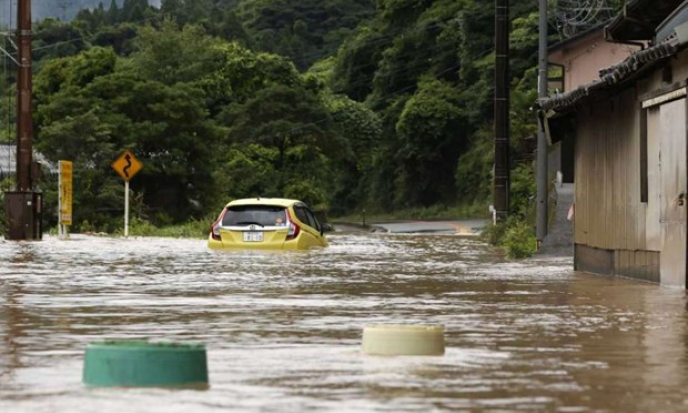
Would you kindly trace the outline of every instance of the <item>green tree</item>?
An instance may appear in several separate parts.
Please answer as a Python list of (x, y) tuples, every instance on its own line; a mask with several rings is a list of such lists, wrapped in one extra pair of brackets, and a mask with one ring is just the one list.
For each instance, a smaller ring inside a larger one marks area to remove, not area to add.
[(219, 115), (219, 120), (230, 129), (227, 144), (230, 151), (241, 151), (242, 156), (255, 162), (267, 162), (274, 173), (265, 177), (271, 180), (262, 183), (261, 196), (295, 196), (294, 191), (307, 189), (311, 199), (303, 199), (315, 205), (327, 203), (329, 197), (327, 193), (329, 184), (332, 180), (332, 171), (330, 159), (336, 159), (344, 150), (345, 144), (333, 130), (331, 117), (316, 95), (303, 87), (272, 84), (256, 92), (255, 96), (244, 103), (230, 105)]
[(172, 85), (178, 82), (187, 82), (196, 81), (203, 78), (205, 74), (215, 72), (222, 61), (219, 41), (205, 35), (201, 27), (188, 25), (180, 30), (174, 21), (167, 19), (162, 22), (160, 29), (150, 26), (146, 26), (140, 29), (136, 41), (137, 51), (132, 54), (130, 62), (133, 70), (147, 79), (155, 79), (165, 84)]
[(278, 54), (289, 57), (300, 70), (305, 70), (321, 58), (333, 55), (346, 37), (362, 22), (373, 17), (375, 8), (374, 0), (283, 0), (279, 1), (269, 0), (244, 0), (238, 9), (238, 15), (244, 24), (259, 50)]
[(258, 91), (254, 97), (243, 104), (230, 106), (220, 117), (230, 128), (230, 138), (236, 142), (251, 142), (278, 149), (278, 156), (274, 166), (279, 171), (295, 166), (288, 164), (288, 150), (292, 147), (302, 145), (313, 147), (320, 151), (333, 155), (340, 149), (339, 143), (330, 131), (331, 118), (316, 96), (302, 88), (274, 84)]
[(102, 28), (94, 35), (91, 43), (95, 46), (108, 47), (112, 47), (118, 55), (127, 56), (131, 54), (135, 49), (134, 43), (138, 33), (139, 26), (129, 23), (125, 23), (112, 26)]
[[(144, 169), (131, 185), (143, 195), (144, 211), (180, 220), (217, 206), (229, 196), (280, 195), (306, 199), (315, 204), (330, 205), (341, 214), (363, 206), (379, 210), (475, 200), (485, 202), (491, 195), (494, 62), (494, 3), (468, 0), (163, 0), (159, 11), (145, 0), (109, 1), (110, 6), (81, 11), (71, 24), (49, 19), (36, 24), (35, 124), (37, 145), (53, 159), (70, 156), (79, 161), (84, 187), (78, 202), (90, 212), (89, 222), (109, 225), (106, 211), (121, 209), (121, 184), (108, 166), (124, 147), (134, 150), (144, 163)], [(512, 87), (512, 160), (528, 161), (536, 120), (529, 110), (536, 86), (537, 4), (533, 2), (512, 3), (511, 61)], [(94, 189), (113, 188), (100, 197)], [(305, 77), (300, 71), (311, 68)]]
[(396, 156), (398, 162), (397, 185), (397, 204), (414, 206), (418, 205), (429, 206), (442, 201), (446, 202), (454, 199), (456, 186), (453, 177), (458, 157), (466, 145), (466, 119), (461, 106), (460, 93), (449, 84), (435, 79), (428, 79), (422, 83), (418, 91), (407, 101), (396, 125), (397, 134), (401, 144)]
[(116, 0), (111, 0), (109, 8), (108, 7), (107, 17), (106, 21), (110, 24), (115, 24), (119, 22), (120, 20), (120, 11)]
[[(48, 103), (52, 95), (66, 88), (70, 89), (69, 94), (90, 84), (95, 78), (109, 74), (114, 73), (117, 58), (112, 49), (95, 47), (78, 55), (66, 58), (53, 59), (46, 63), (34, 82), (35, 99), (40, 103)], [(41, 118), (39, 112), (38, 119), (39, 123), (45, 120)]]
[(264, 53), (255, 53), (234, 42), (229, 44), (220, 45), (217, 50), (219, 56), (212, 59), (212, 65), (217, 69), (204, 71), (201, 77), (193, 81), (206, 91), (208, 108), (213, 116), (222, 111), (226, 105), (234, 103), (243, 103), (252, 98), (261, 90), (274, 84), (304, 87), (303, 80), (291, 62), (284, 58), (277, 55)]
[(86, 49), (87, 46), (84, 40), (84, 33), (77, 27), (73, 25), (63, 23), (58, 20), (47, 19), (35, 25), (32, 45), (33, 49), (33, 57), (36, 62), (36, 66), (40, 67), (42, 61), (55, 58), (75, 55), (81, 51)]
[[(124, 65), (116, 65), (116, 56), (111, 49), (95, 48), (76, 56), (53, 61), (36, 78), (36, 118), (38, 122), (37, 147), (53, 160), (70, 159), (77, 162), (92, 182), (105, 185), (112, 174), (109, 165), (124, 148), (133, 149), (146, 167), (132, 183), (132, 187), (144, 194), (145, 205), (153, 212), (162, 212), (176, 221), (204, 214), (203, 206), (213, 202), (212, 175), (215, 141), (218, 135), (205, 107), (204, 94), (199, 88), (186, 84), (166, 85), (158, 81), (142, 79)], [(87, 197), (93, 195), (93, 200), (80, 200), (87, 203), (103, 199), (85, 191), (78, 196)], [(93, 204), (92, 211), (113, 206)], [(91, 215), (88, 222), (95, 223), (101, 218)]]
[(335, 179), (330, 188), (332, 200), (331, 212), (335, 214), (343, 214), (363, 203), (367, 196), (365, 184), (368, 176), (372, 173), (374, 153), (372, 149), (376, 146), (382, 132), (381, 120), (372, 110), (363, 104), (352, 100), (342, 95), (326, 95), (324, 99), (326, 107), (333, 120), (333, 126), (336, 132), (345, 139), (344, 156), (340, 156), (334, 164), (337, 171)]
[(391, 37), (386, 36), (374, 27), (364, 27), (352, 38), (348, 39), (338, 53), (333, 75), (332, 88), (336, 93), (342, 93), (357, 101), (364, 101), (373, 89), (373, 79), (380, 64), (379, 62), (385, 49), (392, 41)]

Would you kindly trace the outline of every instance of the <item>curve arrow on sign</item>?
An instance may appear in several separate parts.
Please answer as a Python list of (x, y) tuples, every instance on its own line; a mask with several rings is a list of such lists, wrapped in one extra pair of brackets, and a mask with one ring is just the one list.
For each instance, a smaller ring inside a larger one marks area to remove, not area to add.
[(126, 177), (126, 178), (130, 178), (128, 171), (129, 167), (130, 169), (132, 165), (131, 156), (130, 154), (126, 154), (125, 158), (124, 159), (126, 160), (127, 164), (122, 170)]

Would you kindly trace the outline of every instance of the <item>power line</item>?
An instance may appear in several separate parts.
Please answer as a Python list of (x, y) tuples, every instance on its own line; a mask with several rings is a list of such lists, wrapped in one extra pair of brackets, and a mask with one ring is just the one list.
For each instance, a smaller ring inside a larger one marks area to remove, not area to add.
[[(463, 23), (464, 19), (460, 19), (456, 16), (451, 16), (439, 20), (433, 21), (422, 27), (415, 27), (412, 29), (406, 30), (400, 33), (378, 35), (378, 33), (373, 33), (374, 40), (364, 42), (367, 47), (375, 46), (379, 44), (383, 44), (395, 39), (412, 36), (418, 34), (424, 34), (424, 32), (429, 32), (435, 30), (440, 30), (443, 28), (439, 25), (453, 20), (458, 23)], [(304, 54), (297, 57), (300, 61), (304, 61), (314, 57), (318, 57), (322, 55), (320, 52), (315, 52), (310, 54)], [(347, 42), (343, 42), (341, 47), (345, 47)]]
[[(453, 15), (452, 17), (433, 22), (425, 27), (417, 29), (412, 31), (411, 35), (436, 30), (441, 28), (439, 24), (457, 18)], [(384, 72), (390, 74), (402, 72), (407, 72), (424, 66), (427, 62), (421, 62), (415, 65), (405, 65), (397, 69)], [(34, 48), (33, 50), (36, 51), (45, 49), (82, 40), (85, 38), (83, 36), (78, 38), (57, 42), (52, 44)], [(444, 44), (439, 44), (424, 50), (429, 51), (439, 50), (442, 52), (448, 52), (454, 50), (455, 46)], [(383, 43), (398, 37), (399, 35), (386, 35), (377, 37), (373, 42), (366, 43), (367, 46), (374, 44)], [(377, 63), (369, 63), (362, 65), (357, 65), (347, 68), (348, 72), (352, 70), (357, 71), (364, 68), (376, 66)], [(363, 85), (367, 83), (372, 83), (374, 79), (366, 80), (347, 84), (351, 87), (355, 87)], [(404, 54), (410, 55), (416, 51), (410, 50)], [(143, 20), (150, 20), (161, 17), (160, 16), (146, 19)], [(185, 6), (178, 9), (180, 10), (187, 6)], [(464, 21), (462, 19), (456, 21)], [(410, 35), (407, 31), (406, 35)], [(304, 58), (308, 58), (307, 54)], [(208, 60), (213, 59), (209, 57)]]
[[(403, 65), (397, 69), (387, 70), (382, 73), (386, 74), (390, 74), (408, 72), (418, 68), (427, 67), (429, 70), (433, 66), (424, 60), (412, 65)], [(437, 50), (441, 52), (451, 52), (449, 51), (457, 50), (455, 46), (451, 45), (438, 45), (436, 46), (424, 49), (427, 51), (432, 51)], [(353, 87), (365, 85), (374, 82), (375, 74), (374, 72), (370, 79), (365, 79), (345, 84), (348, 87)], [(378, 66), (377, 73), (380, 69), (379, 66), (379, 62), (378, 62), (348, 67), (346, 71), (358, 71), (364, 68)], [(407, 53), (402, 54), (399, 56), (410, 55), (416, 51), (412, 50)], [(402, 57), (401, 60), (405, 60)]]
[[(433, 22), (425, 27), (419, 28), (402, 33), (402, 35), (411, 35), (428, 31), (441, 29), (439, 24), (454, 20), (458, 22), (463, 22), (463, 19), (457, 19), (457, 16), (453, 16)], [(163, 14), (161, 10), (159, 15), (132, 21), (126, 23), (139, 24), (163, 18), (170, 13), (175, 13), (183, 10), (191, 6), (191, 4), (186, 4), (174, 9), (167, 11)], [(80, 36), (72, 39), (60, 41), (50, 44), (34, 48), (32, 50), (37, 51), (59, 46), (65, 44), (86, 40), (89, 37), (93, 37), (92, 36)], [(366, 43), (367, 46), (374, 45), (392, 40), (399, 37), (399, 34), (391, 34), (389, 35), (376, 36), (375, 40)], [(311, 58), (318, 57), (322, 55), (319, 51), (313, 53), (301, 55), (294, 58), (301, 61), (310, 60)]]
[[(399, 68), (385, 72), (385, 74), (394, 73), (403, 73), (423, 66), (424, 62), (420, 62), (420, 64), (414, 65), (405, 65)], [(374, 74), (373, 79), (367, 80), (367, 79), (355, 82), (349, 83), (345, 86), (350, 87), (356, 87), (374, 83)], [(493, 52), (494, 48), (488, 48), (477, 54), (474, 58), (477, 59), (481, 59)], [(451, 68), (443, 70), (435, 75), (437, 78), (451, 70), (461, 68), (461, 63), (451, 67)], [(338, 94), (344, 93), (344, 90), (333, 90), (333, 93)], [(411, 89), (416, 85), (412, 85), (404, 88), (402, 90)], [(433, 66), (428, 65), (427, 69), (433, 69)], [(395, 92), (392, 92), (392, 95), (399, 93), (401, 90)], [(384, 95), (381, 99), (385, 97)]]
[[(399, 36), (419, 34), (442, 29), (441, 24), (454, 20), (456, 22), (460, 23), (465, 20), (454, 15), (440, 20), (433, 21), (423, 27), (397, 34), (393, 34), (378, 36), (372, 41), (365, 44), (369, 46), (387, 42), (398, 38)], [(164, 18), (167, 14), (179, 12), (192, 6), (191, 4), (185, 4), (176, 8), (157, 15), (142, 19), (132, 21), (127, 23), (143, 23)], [(72, 39), (60, 41), (32, 49), (35, 51), (46, 49), (83, 40), (91, 36), (82, 36)], [(419, 64), (410, 66), (406, 65), (398, 69), (387, 71), (388, 74), (410, 71), (423, 66), (425, 62), (420, 62)], [(415, 88), (418, 85), (411, 85), (379, 97), (378, 101)], [(437, 49), (450, 51), (454, 47), (443, 45), (437, 45), (425, 50), (435, 50)], [(461, 66), (456, 65), (443, 70), (434, 76), (438, 77)], [(349, 70), (357, 70), (365, 67), (374, 66), (374, 64), (352, 66)], [(363, 81), (366, 83), (353, 83), (348, 85), (354, 86), (358, 86), (369, 82)], [(315, 52), (312, 56), (307, 55), (299, 57), (302, 59), (316, 56)], [(66, 3), (64, 1), (57, 4), (61, 6)], [(325, 121), (321, 120), (317, 123)]]
[(66, 17), (66, 11), (68, 6), (72, 6), (71, 5), (69, 2), (62, 0), (57, 2), (57, 6), (62, 10), (62, 21), (66, 22), (67, 18)]
[[(465, 20), (459, 18), (456, 14), (442, 19), (431, 22), (425, 26), (406, 31), (400, 34), (378, 36), (371, 42), (366, 43), (367, 46), (372, 46), (390, 41), (396, 39), (400, 36), (411, 36), (442, 29), (441, 24), (454, 20), (456, 22), (460, 23)], [(60, 41), (42, 46), (33, 48), (33, 52), (52, 48), (84, 40), (89, 36), (80, 36), (72, 39)], [(159, 15), (133, 21), (129, 23), (144, 23), (162, 18), (166, 15), (161, 12)], [(182, 11), (192, 5), (190, 4), (184, 4), (175, 9), (167, 11), (166, 14)], [(367, 67), (375, 66), (375, 62), (370, 64), (354, 66), (346, 69), (349, 70), (358, 70)], [(400, 71), (409, 71), (416, 67), (422, 67), (422, 63), (416, 66), (407, 66), (399, 70), (392, 71), (386, 73), (394, 73)], [(299, 60), (306, 60), (320, 55), (320, 53), (314, 53), (310, 55), (306, 54), (298, 57)], [(348, 84), (354, 87), (362, 85), (366, 83), (371, 83), (373, 79), (369, 81), (365, 80), (358, 84)], [(445, 47), (442, 45), (437, 45), (428, 50), (432, 50)], [(60, 4), (64, 4), (63, 0)]]
[[(67, 40), (59, 41), (46, 45), (32, 49), (32, 51), (36, 51), (56, 47), (67, 44), (79, 41), (83, 41), (90, 37), (93, 37), (93, 35), (85, 35), (81, 36)], [(160, 10), (158, 15), (136, 20), (132, 21), (127, 21), (127, 23), (139, 24), (163, 18), (168, 14), (163, 13)], [(183, 10), (192, 6), (192, 4), (184, 4), (177, 8), (173, 9), (165, 13), (175, 13)]]
[[(411, 85), (383, 95), (377, 98), (377, 102), (381, 102), (383, 100), (398, 94), (417, 88), (418, 86), (416, 83), (415, 85)], [(460, 67), (460, 65), (454, 65), (447, 68), (436, 74), (434, 77), (438, 78), (442, 75), (456, 69)], [(301, 127), (296, 127), (286, 132), (287, 133), (293, 132), (302, 129), (306, 128), (306, 125)], [(311, 123), (321, 123), (331, 119), (328, 117), (315, 121)], [(492, 52), (492, 50), (487, 51), (483, 51), (484, 55), (488, 54)]]
[[(464, 19), (457, 19), (457, 16), (450, 16), (439, 20), (433, 21), (426, 26), (401, 33), (401, 35), (412, 35), (416, 32), (420, 33), (441, 28), (439, 24), (454, 20), (459, 23), (464, 21)], [(138, 24), (160, 19), (164, 17), (168, 14), (182, 11), (187, 8), (192, 7), (192, 3), (188, 3), (167, 11), (164, 14), (160, 9), (158, 15), (127, 22), (128, 23)], [(62, 45), (85, 40), (90, 36), (81, 36), (67, 40), (59, 41), (46, 45), (31, 49), (34, 51), (42, 50)], [(377, 37), (375, 41), (367, 43), (369, 45), (386, 42), (385, 41), (399, 37), (399, 34), (391, 34)], [(298, 56), (296, 58), (302, 61), (307, 60), (311, 58), (320, 56), (322, 54), (317, 52)], [(62, 0), (57, 6), (65, 4), (65, 0)]]
[(560, 35), (564, 39), (569, 38), (586, 31), (612, 18), (614, 14), (613, 8), (609, 7), (606, 0), (558, 0), (555, 11), (555, 16), (557, 23), (557, 29)]

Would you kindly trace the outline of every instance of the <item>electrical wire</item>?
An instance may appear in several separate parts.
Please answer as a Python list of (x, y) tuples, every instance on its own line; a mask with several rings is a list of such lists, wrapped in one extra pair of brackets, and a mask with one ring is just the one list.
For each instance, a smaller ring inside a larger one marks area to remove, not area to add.
[[(389, 43), (390, 41), (400, 37), (413, 36), (417, 34), (424, 34), (424, 32), (429, 32), (435, 30), (440, 30), (443, 28), (439, 25), (453, 20), (457, 22), (462, 23), (465, 19), (458, 19), (457, 16), (451, 16), (439, 20), (433, 21), (425, 26), (419, 28), (419, 27), (399, 33), (382, 35), (372, 35), (374, 40), (364, 42), (367, 47), (375, 46), (379, 44)], [(318, 52), (308, 53), (298, 56), (299, 61), (305, 61), (322, 56), (322, 53)]]
[[(415, 29), (408, 32), (404, 32), (403, 35), (412, 35), (417, 33), (422, 33), (426, 31), (442, 29), (439, 24), (454, 20), (458, 22), (463, 22), (463, 18), (457, 20), (457, 16), (451, 16), (440, 20), (433, 21), (425, 27)], [(178, 12), (192, 6), (191, 4), (186, 4), (174, 9), (170, 10), (163, 14), (161, 10), (158, 15), (142, 19), (132, 21), (126, 23), (140, 24), (163, 18), (168, 14)], [(51, 48), (75, 42), (87, 40), (89, 37), (93, 37), (93, 35), (85, 36), (87, 35), (65, 40), (59, 41), (46, 45), (34, 48), (32, 48), (32, 51), (37, 51)], [(397, 38), (400, 34), (395, 34), (393, 35), (387, 35), (377, 36), (374, 41), (367, 43), (367, 45), (373, 45)], [(322, 56), (322, 53), (316, 52), (309, 54), (305, 54), (298, 56), (299, 61), (306, 61), (316, 57)]]
[[(426, 26), (402, 33), (406, 36), (420, 34), (442, 29), (441, 24), (452, 20), (463, 23), (463, 19), (457, 19), (458, 16), (451, 16), (440, 20), (433, 21)], [(83, 36), (67, 40), (61, 41), (40, 47), (31, 49), (35, 51), (83, 40), (87, 37)], [(395, 35), (389, 35), (375, 36), (375, 40), (366, 43), (366, 46), (381, 44), (397, 38), (399, 34)], [(416, 68), (424, 66), (424, 61), (419, 64), (410, 66), (406, 65), (399, 69), (385, 72), (388, 74), (411, 71)], [(450, 51), (455, 47), (444, 45), (437, 45), (425, 50), (433, 51), (439, 49), (442, 51)], [(353, 66), (346, 69), (357, 71), (364, 68), (376, 66), (378, 62)], [(318, 57), (321, 53), (307, 54), (298, 57), (301, 60), (307, 60), (311, 58)], [(370, 81), (366, 80), (348, 84), (353, 87), (364, 85), (372, 82), (372, 78)], [(163, 17), (165, 15), (161, 15), (153, 17), (132, 22), (134, 23), (149, 21)], [(180, 6), (180, 7), (172, 12), (179, 11), (191, 5)], [(409, 50), (409, 55), (415, 51)], [(210, 56), (208, 60), (213, 59)]]
[[(377, 102), (380, 102), (388, 98), (401, 93), (417, 88), (417, 85), (411, 85), (401, 89), (391, 92), (377, 98)], [(434, 78), (437, 78), (444, 74), (456, 69), (460, 67), (460, 65), (454, 65), (436, 74)], [(299, 126), (286, 131), (283, 133), (290, 133), (295, 132), (299, 130), (304, 129), (309, 126)], [(319, 120), (310, 123), (316, 123), (314, 124), (322, 123), (332, 118), (330, 117), (326, 117)], [(492, 53), (490, 49), (487, 54)]]
[[(464, 20), (455, 15), (452, 15), (439, 20), (432, 21), (422, 28), (414, 28), (413, 30), (407, 31), (401, 34), (403, 36), (411, 36), (442, 29), (441, 24), (451, 21), (462, 23)], [(72, 39), (61, 41), (31, 49), (34, 51), (44, 50), (75, 42), (86, 40), (88, 36), (81, 36)], [(399, 34), (376, 36), (374, 40), (365, 44), (368, 46), (373, 46), (387, 42), (398, 38)], [(161, 14), (143, 19), (136, 20), (130, 23), (143, 23), (164, 18), (166, 14), (160, 13)], [(298, 56), (298, 61), (306, 61), (311, 58), (315, 58), (321, 56), (320, 52)], [(406, 66), (400, 69), (386, 72), (390, 74), (399, 72), (410, 71), (418, 67), (422, 67), (422, 64), (414, 66)], [(348, 68), (347, 70), (357, 70), (377, 65), (377, 62), (363, 65), (359, 65)], [(192, 6), (190, 3), (182, 5), (175, 9), (166, 12), (168, 13), (175, 13)], [(373, 79), (368, 80), (366, 79), (359, 83), (348, 85), (354, 87), (368, 83), (372, 83)], [(444, 49), (444, 46), (438, 45), (429, 49), (434, 50), (438, 48)], [(452, 48), (447, 48), (448, 51)]]
[[(408, 33), (402, 33), (402, 35), (412, 35), (416, 33), (423, 33), (441, 29), (440, 24), (453, 20), (463, 23), (463, 19), (457, 19), (458, 16), (451, 16), (444, 19), (433, 21), (423, 28), (418, 28)], [(192, 6), (190, 3), (182, 5), (175, 9), (169, 11), (165, 14), (161, 13), (155, 16), (128, 22), (130, 23), (139, 24), (164, 18), (167, 14), (181, 11)], [(89, 36), (82, 36), (71, 39), (57, 42), (32, 49), (34, 51), (43, 50), (74, 42), (86, 40)], [(417, 84), (408, 86), (388, 93), (377, 98), (378, 102), (398, 94), (417, 88)], [(397, 38), (400, 34), (378, 36), (371, 42), (366, 45), (375, 45), (379, 43), (384, 43)], [(422, 67), (424, 62), (420, 64), (409, 66), (407, 65), (395, 70), (385, 72), (389, 74), (401, 72), (408, 72), (418, 67)], [(435, 75), (436, 78), (452, 70), (459, 68), (460, 64), (445, 69)], [(454, 47), (447, 47), (443, 45), (437, 45), (428, 50), (434, 50), (439, 48), (442, 50), (450, 50)], [(366, 67), (376, 65), (374, 64), (365, 64), (367, 65), (352, 66), (349, 70), (357, 70)], [(286, 131), (286, 133), (295, 132), (308, 126), (301, 126)], [(298, 58), (304, 60), (309, 57), (317, 57), (315, 53), (312, 55), (303, 55)], [(312, 123), (321, 123), (326, 121), (330, 118), (323, 118)], [(492, 49), (483, 52), (483, 56), (490, 53)], [(359, 83), (352, 83), (351, 86), (355, 86)], [(365, 81), (361, 85), (369, 82)]]
[(607, 5), (606, 0), (558, 0), (555, 11), (555, 17), (557, 21), (557, 29), (561, 37), (564, 39), (572, 37), (596, 25), (613, 17), (613, 9)]
[[(66, 40), (58, 41), (50, 44), (34, 48), (32, 48), (32, 51), (37, 51), (51, 48), (79, 41), (83, 41), (93, 37), (93, 35), (85, 35)], [(161, 12), (158, 15), (132, 21), (125, 23), (140, 24), (155, 20), (158, 20), (167, 16)], [(185, 4), (166, 13), (174, 13), (182, 11), (187, 8), (191, 7), (192, 5), (191, 3)]]
[[(408, 36), (441, 29), (440, 24), (453, 20), (461, 23), (464, 19), (457, 19), (458, 16), (450, 16), (445, 18), (431, 22), (423, 27), (408, 31), (401, 34)], [(87, 39), (87, 35), (75, 38), (58, 42), (31, 49), (34, 51), (42, 50)], [(366, 44), (373, 45), (395, 39), (400, 35), (388, 35), (376, 36), (375, 40)], [(131, 23), (142, 23), (162, 18), (166, 15), (160, 13), (159, 15), (134, 21)], [(409, 71), (416, 67), (421, 67), (422, 64), (415, 66), (406, 66), (400, 70), (394, 70), (386, 73), (394, 73), (400, 71)], [(348, 68), (348, 70), (358, 70), (367, 67), (373, 67), (376, 63), (373, 64), (359, 65)], [(179, 12), (191, 6), (191, 4), (185, 4), (174, 9), (169, 12)], [(298, 57), (304, 61), (309, 58), (319, 56), (313, 53), (312, 55), (305, 55)], [(445, 49), (445, 45), (437, 45), (428, 50), (434, 50), (440, 48), (449, 51), (451, 47)]]
[[(390, 92), (377, 98), (377, 102), (379, 102), (398, 94), (417, 88), (417, 85), (412, 85)], [(444, 74), (456, 69), (462, 65), (458, 64), (447, 68), (436, 74), (434, 77), (437, 78)], [(298, 126), (288, 130), (282, 133), (290, 133), (298, 131), (306, 128), (310, 126), (305, 125), (303, 126)], [(479, 55), (479, 59), (493, 52), (493, 49), (490, 48), (482, 51)], [(325, 117), (310, 123), (317, 124), (325, 122), (331, 119), (331, 117)]]

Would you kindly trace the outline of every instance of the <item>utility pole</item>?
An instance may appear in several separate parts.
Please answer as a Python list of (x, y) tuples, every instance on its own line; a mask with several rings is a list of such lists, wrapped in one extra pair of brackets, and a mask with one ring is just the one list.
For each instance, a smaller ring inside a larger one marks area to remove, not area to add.
[(494, 127), (495, 160), (494, 173), (494, 206), (497, 222), (503, 222), (508, 215), (509, 207), (510, 175), (509, 144), (509, 0), (496, 0), (495, 25), (495, 49), (496, 53), (495, 72)]
[[(536, 224), (536, 239), (539, 248), (547, 234), (548, 224), (548, 163), (548, 148), (544, 123), (546, 120), (541, 113), (538, 117), (537, 158), (537, 171), (536, 175), (537, 187)], [(538, 98), (546, 98), (548, 94), (548, 62), (547, 39), (548, 35), (547, 20), (547, 0), (539, 0), (539, 54), (538, 77)]]
[(31, 176), (32, 152), (32, 113), (31, 109), (32, 79), (31, 68), (32, 64), (31, 47), (32, 36), (31, 31), (31, 0), (20, 0), (18, 4), (18, 27), (17, 32), (19, 65), (18, 69), (17, 86), (18, 97), (17, 102), (17, 115), (18, 119), (17, 132), (18, 141), (17, 152), (17, 190), (22, 191), (31, 191), (33, 188)]
[(68, 2), (64, 1), (58, 1), (57, 5), (62, 11), (61, 18), (62, 22), (66, 22), (67, 21), (66, 12), (68, 6)]
[(6, 238), (14, 240), (40, 240), (42, 236), (41, 219), (42, 200), (41, 194), (33, 191), (32, 166), (32, 109), (31, 105), (32, 95), (32, 66), (31, 45), (32, 41), (31, 0), (19, 0), (17, 8), (17, 36), (18, 58), (17, 89), (17, 144), (16, 167), (16, 191), (5, 193), (5, 208), (7, 216), (7, 231)]

